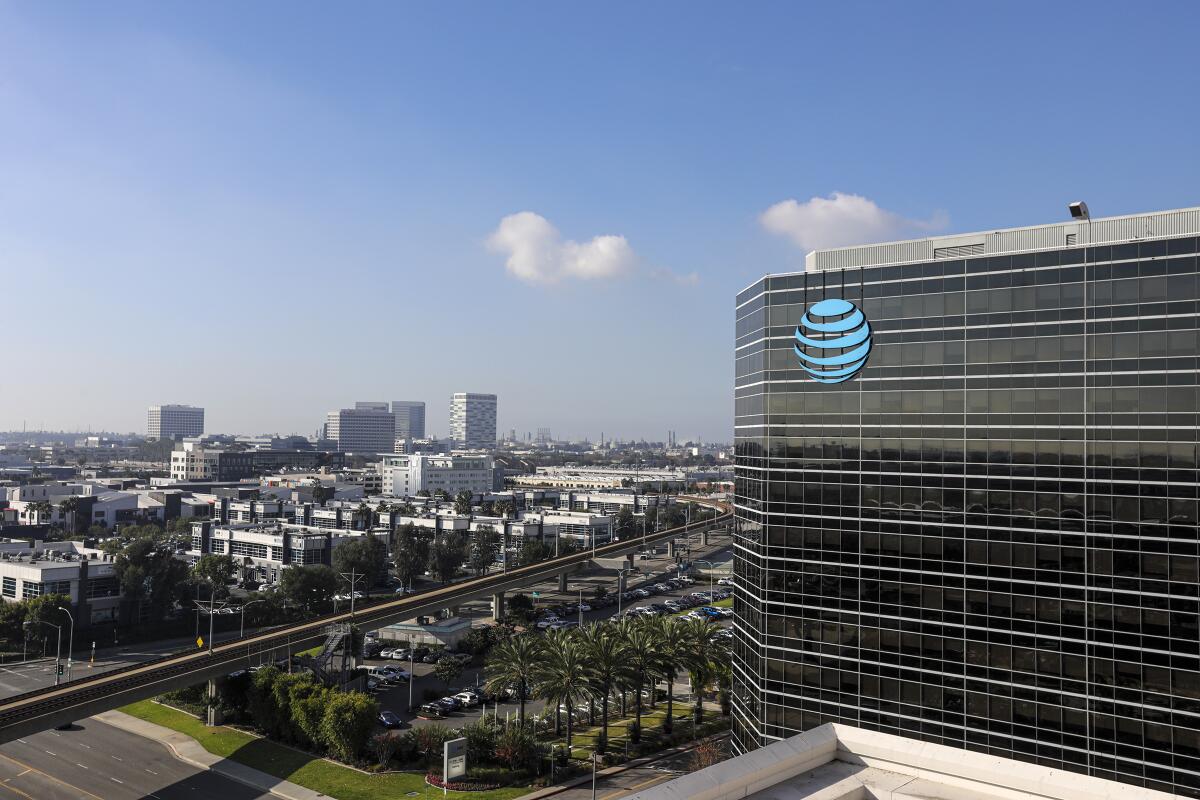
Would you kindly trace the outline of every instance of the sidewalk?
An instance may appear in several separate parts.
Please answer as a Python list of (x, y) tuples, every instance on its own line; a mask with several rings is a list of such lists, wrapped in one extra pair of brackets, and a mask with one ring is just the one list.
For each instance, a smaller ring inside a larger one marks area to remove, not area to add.
[(328, 796), (236, 762), (209, 753), (193, 738), (168, 728), (144, 721), (118, 711), (110, 711), (95, 715), (95, 719), (126, 731), (161, 743), (171, 750), (176, 758), (197, 768), (211, 771), (260, 791), (269, 793), (287, 800), (334, 800)]

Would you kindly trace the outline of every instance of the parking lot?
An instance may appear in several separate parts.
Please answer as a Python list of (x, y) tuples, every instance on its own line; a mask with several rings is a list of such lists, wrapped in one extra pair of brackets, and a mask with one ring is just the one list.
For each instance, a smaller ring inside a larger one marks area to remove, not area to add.
[[(564, 594), (555, 591), (539, 592), (538, 610), (539, 617), (533, 628), (541, 631), (600, 621), (633, 614), (701, 614), (712, 623), (728, 630), (732, 613), (727, 609), (710, 608), (706, 613), (698, 610), (711, 605), (711, 598), (688, 597), (694, 593), (708, 595), (709, 581), (667, 583), (667, 571), (646, 570), (653, 575), (630, 585), (619, 601), (615, 594), (613, 577), (609, 575), (580, 576), (572, 582), (583, 588)], [(362, 663), (369, 667), (394, 667), (407, 673), (411, 666), (414, 679), (382, 681), (373, 691), (382, 709), (393, 712), (404, 728), (412, 724), (438, 724), (457, 727), (478, 719), (486, 708), (502, 717), (517, 714), (518, 703), (486, 696), (484, 702), (446, 711), (445, 716), (420, 720), (414, 711), (434, 689), (440, 698), (465, 690), (478, 690), (482, 695), (483, 669), (479, 657), (466, 663), (460, 676), (449, 687), (434, 675), (435, 665), (414, 658), (410, 661), (406, 651), (401, 659), (368, 658)], [(459, 610), (461, 616), (482, 617), (490, 613), (486, 604), (479, 603)], [(727, 599), (732, 591), (730, 587), (713, 580), (712, 589), (716, 600)], [(529, 700), (526, 705), (526, 715), (542, 713), (544, 701)], [(596, 586), (604, 586), (610, 590), (605, 600), (595, 600)], [(579, 608), (579, 592), (583, 593), (583, 609)]]

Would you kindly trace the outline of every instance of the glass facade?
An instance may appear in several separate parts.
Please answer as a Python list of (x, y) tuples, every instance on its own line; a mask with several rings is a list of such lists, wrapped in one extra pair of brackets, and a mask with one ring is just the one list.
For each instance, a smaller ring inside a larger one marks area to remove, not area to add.
[[(1047, 765), (1200, 798), (1200, 658), (1198, 548), (1198, 240), (1188, 237), (767, 277), (737, 296), (735, 393), (737, 633), (734, 651), (734, 730), (737, 749), (747, 750), (831, 721)], [(862, 309), (874, 332), (874, 348), (862, 373), (843, 384), (819, 384), (801, 371), (792, 336), (805, 309), (825, 298), (847, 299)]]

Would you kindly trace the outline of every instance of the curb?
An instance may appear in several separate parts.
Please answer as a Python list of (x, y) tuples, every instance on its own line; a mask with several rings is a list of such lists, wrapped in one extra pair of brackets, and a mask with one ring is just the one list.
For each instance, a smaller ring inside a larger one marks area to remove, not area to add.
[[(627, 762), (600, 770), (596, 772), (597, 777), (607, 777), (621, 774), (626, 771), (648, 765), (681, 753), (688, 752), (706, 741), (717, 740), (728, 736), (729, 732), (722, 732), (695, 741), (685, 746), (679, 745), (657, 753), (633, 759)], [(514, 800), (539, 800), (556, 795), (581, 785), (591, 782), (592, 776), (588, 774), (564, 783), (548, 787), (514, 798)]]
[[(213, 772), (250, 788), (289, 800), (334, 800), (328, 796), (242, 764), (208, 752), (197, 741), (186, 735), (165, 727), (136, 718), (119, 711), (110, 711), (95, 715), (95, 719), (127, 732), (158, 742), (168, 749), (175, 758), (198, 769)], [(183, 751), (197, 751), (191, 754)]]

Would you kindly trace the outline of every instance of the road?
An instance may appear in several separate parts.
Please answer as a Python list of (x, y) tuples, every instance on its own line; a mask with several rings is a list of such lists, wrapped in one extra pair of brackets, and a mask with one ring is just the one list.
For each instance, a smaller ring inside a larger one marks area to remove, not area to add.
[(51, 731), (40, 733), (0, 746), (0, 799), (51, 800), (204, 800), (211, 797), (226, 800), (271, 800), (272, 795), (262, 793), (214, 773), (195, 768), (175, 758), (169, 750), (160, 744), (88, 718), (68, 731)]
[[(195, 646), (192, 638), (177, 638), (156, 642), (148, 642), (98, 649), (95, 663), (89, 666), (90, 650), (76, 652), (72, 671), (75, 678), (96, 674), (125, 667)], [(0, 664), (0, 699), (55, 685), (55, 659), (50, 658)], [(218, 643), (239, 637), (238, 630), (217, 633), (213, 640)], [(65, 668), (67, 657), (65, 651), (61, 660)], [(262, 628), (251, 632), (266, 631), (270, 628)]]
[[(691, 771), (693, 754), (689, 751), (670, 755), (651, 764), (631, 768), (611, 776), (598, 775), (596, 783), (596, 800), (611, 800), (641, 791), (658, 784), (663, 783)], [(555, 796), (556, 800), (592, 800), (592, 786), (590, 782), (585, 783), (562, 792)], [(726, 745), (723, 739), (722, 748)]]

